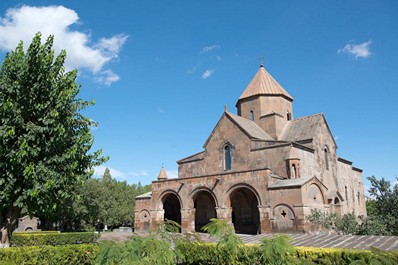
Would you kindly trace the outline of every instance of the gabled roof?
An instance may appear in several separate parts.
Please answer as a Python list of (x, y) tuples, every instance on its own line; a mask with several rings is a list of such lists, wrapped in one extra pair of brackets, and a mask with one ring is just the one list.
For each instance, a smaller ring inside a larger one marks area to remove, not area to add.
[(152, 197), (152, 193), (150, 190), (149, 192), (136, 196), (136, 199), (143, 199), (150, 198)]
[(253, 121), (234, 114), (230, 113), (226, 110), (226, 115), (236, 123), (240, 128), (244, 130), (251, 139), (268, 140), (274, 141), (274, 139), (270, 136)]
[(289, 141), (294, 142), (302, 140), (313, 139), (316, 137), (316, 130), (320, 124), (324, 123), (329, 131), (334, 144), (337, 147), (336, 143), (328, 125), (323, 113), (315, 114), (316, 115), (307, 116), (292, 120), (287, 123), (283, 131), (281, 137), (280, 135), (279, 140), (284, 141)]
[(317, 177), (313, 176), (311, 177), (306, 177), (294, 179), (290, 179), (280, 180), (273, 183), (268, 186), (268, 189), (289, 188), (288, 187), (292, 188), (293, 187), (300, 187), (312, 180), (314, 179), (318, 181), (326, 190), (327, 188)]
[(274, 139), (270, 136), (255, 123), (255, 122), (245, 118), (236, 115), (231, 113), (226, 110), (225, 110), (222, 116), (206, 141), (203, 147), (205, 148), (213, 135), (216, 129), (219, 125), (223, 118), (227, 118), (232, 122), (239, 128), (241, 129), (243, 133), (247, 135), (250, 139), (255, 140), (269, 140), (274, 141)]
[(259, 95), (281, 95), (293, 101), (293, 97), (270, 75), (265, 69), (262, 65), (261, 65), (259, 70), (244, 91), (240, 97), (238, 101), (252, 96)]

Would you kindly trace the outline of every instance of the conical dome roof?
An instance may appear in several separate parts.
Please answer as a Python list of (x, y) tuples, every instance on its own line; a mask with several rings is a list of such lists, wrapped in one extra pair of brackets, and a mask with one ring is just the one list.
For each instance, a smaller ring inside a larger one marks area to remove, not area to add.
[(293, 97), (270, 75), (265, 69), (262, 64), (259, 70), (244, 91), (240, 97), (238, 101), (252, 96), (259, 95), (280, 95), (292, 101), (293, 101)]
[(166, 173), (164, 169), (164, 165), (162, 163), (162, 167), (157, 179), (160, 180), (167, 180), (168, 178)]

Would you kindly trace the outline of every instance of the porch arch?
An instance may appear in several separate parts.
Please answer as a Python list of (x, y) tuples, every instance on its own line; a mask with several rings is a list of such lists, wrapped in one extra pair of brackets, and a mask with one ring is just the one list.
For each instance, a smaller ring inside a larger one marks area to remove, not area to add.
[(211, 218), (217, 218), (216, 208), (218, 204), (217, 199), (213, 192), (205, 187), (202, 187), (197, 189), (192, 192), (192, 198), (191, 202), (194, 209), (195, 208), (195, 232), (202, 232), (201, 228), (205, 225), (209, 223)]
[(163, 219), (166, 220), (171, 220), (181, 225), (181, 212), (182, 204), (181, 199), (178, 194), (174, 191), (170, 190), (166, 190), (168, 191), (165, 191), (159, 196), (160, 200), (159, 209), (163, 209), (164, 213)]
[(251, 234), (256, 234), (260, 233), (260, 220), (259, 207), (261, 204), (260, 196), (254, 188), (249, 185), (245, 184), (237, 184), (230, 188), (227, 194), (227, 200), (226, 205), (230, 205), (231, 209), (231, 220), (234, 226), (236, 233)]

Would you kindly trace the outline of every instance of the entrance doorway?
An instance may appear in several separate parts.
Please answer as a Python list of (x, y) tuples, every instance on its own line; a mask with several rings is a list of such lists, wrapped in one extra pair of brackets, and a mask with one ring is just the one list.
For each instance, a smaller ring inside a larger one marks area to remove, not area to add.
[(210, 193), (205, 191), (203, 191), (198, 194), (194, 200), (194, 206), (196, 210), (195, 213), (195, 231), (198, 232), (204, 232), (200, 229), (204, 226), (209, 223), (211, 218), (217, 218), (216, 209), (215, 210), (216, 205), (214, 199)]
[(163, 205), (164, 213), (164, 220), (171, 220), (181, 225), (181, 207), (180, 202), (178, 198), (175, 194), (168, 194), (164, 199)]
[(260, 233), (260, 223), (259, 212), (258, 207), (259, 203), (256, 196), (253, 191), (247, 188), (239, 188), (232, 192), (230, 196), (232, 211), (232, 222), (234, 226), (236, 233), (249, 234), (256, 234)]

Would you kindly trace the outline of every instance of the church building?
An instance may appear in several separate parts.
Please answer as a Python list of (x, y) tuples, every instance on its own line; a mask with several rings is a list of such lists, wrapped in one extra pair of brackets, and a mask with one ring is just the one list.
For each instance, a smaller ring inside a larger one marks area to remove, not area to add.
[(178, 178), (168, 179), (163, 166), (157, 179), (152, 182), (152, 191), (136, 197), (135, 220), (134, 224), (136, 232), (156, 228), (157, 224), (167, 219), (176, 221), (182, 226), (182, 232), (201, 231), (211, 218), (226, 219), (235, 229), (236, 233), (251, 234), (278, 232), (309, 232), (315, 229), (306, 218), (315, 208), (327, 213), (366, 215), (366, 209), (362, 174), (362, 170), (352, 166), (352, 162), (336, 156), (337, 145), (323, 113), (304, 117), (294, 118), (293, 111), (293, 97), (261, 66), (236, 103), (237, 115), (229, 112), (226, 108), (204, 144), (203, 151), (177, 161), (178, 167)]

